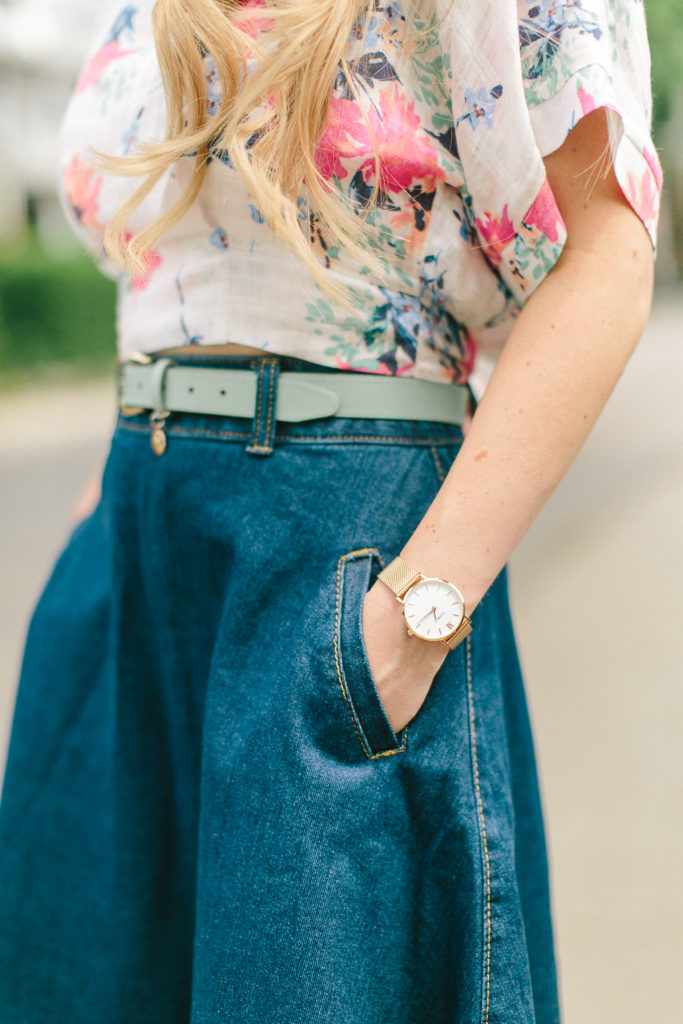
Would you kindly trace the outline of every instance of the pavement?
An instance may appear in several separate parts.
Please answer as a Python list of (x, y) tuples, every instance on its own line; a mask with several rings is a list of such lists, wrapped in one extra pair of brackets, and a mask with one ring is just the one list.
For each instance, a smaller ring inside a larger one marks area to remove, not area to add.
[[(556, 940), (564, 1024), (683, 1024), (683, 759), (683, 632), (680, 613), (683, 584), (683, 293), (659, 292), (648, 328), (588, 442), (510, 562), (510, 580), (513, 610), (535, 737), (549, 845)], [(115, 415), (115, 388), (110, 380), (32, 389), (0, 397), (0, 727), (0, 764), (4, 753), (25, 631), (30, 613), (68, 529), (68, 513), (92, 469), (103, 463)]]

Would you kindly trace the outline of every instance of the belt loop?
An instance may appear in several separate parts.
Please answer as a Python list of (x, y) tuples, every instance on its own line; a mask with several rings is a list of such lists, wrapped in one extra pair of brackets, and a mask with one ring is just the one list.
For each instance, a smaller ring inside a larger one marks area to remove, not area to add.
[(251, 439), (245, 450), (254, 456), (266, 456), (273, 453), (276, 425), (276, 418), (277, 382), (279, 370), (279, 360), (272, 358), (259, 359), (259, 365), (256, 400)]
[(167, 357), (162, 357), (155, 360), (150, 375), (151, 380), (150, 383), (152, 399), (152, 409), (156, 412), (161, 412), (166, 411), (164, 389), (166, 372), (170, 366), (176, 365), (175, 361)]

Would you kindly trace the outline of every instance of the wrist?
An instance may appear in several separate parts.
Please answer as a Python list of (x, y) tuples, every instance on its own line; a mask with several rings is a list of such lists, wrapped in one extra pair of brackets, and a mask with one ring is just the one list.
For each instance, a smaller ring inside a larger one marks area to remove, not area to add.
[(391, 649), (386, 656), (388, 662), (394, 659), (400, 666), (408, 654), (412, 657), (417, 658), (420, 664), (430, 666), (435, 673), (449, 652), (444, 645), (426, 641), (417, 636), (409, 634), (403, 617), (401, 603), (385, 584), (378, 580), (372, 586), (365, 597), (364, 608), (364, 616), (370, 624), (389, 631), (392, 640)]
[(468, 636), (473, 627), (465, 605), (463, 595), (452, 581), (424, 574), (398, 555), (379, 573), (377, 582), (383, 584), (400, 602), (408, 634), (433, 643), (441, 643), (452, 651)]
[(464, 558), (460, 559), (437, 542), (423, 543), (412, 537), (400, 552), (400, 557), (413, 568), (425, 576), (443, 579), (454, 584), (463, 596), (466, 612), (469, 617), (480, 602), (493, 580), (485, 581), (478, 579), (472, 569), (469, 559)]

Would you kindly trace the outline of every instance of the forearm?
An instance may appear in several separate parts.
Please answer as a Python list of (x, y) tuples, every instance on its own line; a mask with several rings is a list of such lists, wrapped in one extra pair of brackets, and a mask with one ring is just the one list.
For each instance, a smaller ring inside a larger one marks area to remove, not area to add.
[(82, 520), (86, 518), (95, 508), (100, 498), (101, 491), (102, 466), (99, 462), (87, 480), (77, 498), (71, 510), (69, 521), (72, 530)]
[(642, 332), (649, 312), (652, 284), (652, 255), (649, 239), (629, 210), (622, 206), (610, 219), (609, 224), (592, 250), (565, 250), (558, 264), (526, 304), (505, 345), (461, 449), (434, 502), (404, 548), (402, 556), (422, 572), (451, 579), (462, 589), (468, 610), (475, 608), (576, 456), (610, 394)]

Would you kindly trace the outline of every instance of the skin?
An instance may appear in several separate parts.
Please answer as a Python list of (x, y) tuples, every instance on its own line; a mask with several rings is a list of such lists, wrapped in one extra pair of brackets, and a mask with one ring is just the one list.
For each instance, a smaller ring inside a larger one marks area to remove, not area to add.
[[(557, 264), (527, 302), (507, 340), (460, 451), (430, 508), (400, 553), (408, 564), (427, 575), (452, 580), (463, 594), (468, 615), (472, 613), (575, 458), (621, 374), (644, 329), (652, 303), (653, 255), (648, 233), (623, 196), (612, 170), (589, 187), (590, 168), (602, 157), (608, 144), (605, 114), (600, 109), (580, 120), (560, 148), (545, 160), (548, 178), (568, 230), (568, 238)], [(449, 652), (445, 646), (408, 635), (395, 596), (378, 581), (365, 596), (363, 626), (370, 667), (391, 725), (398, 732), (420, 709), (435, 675)]]
[[(528, 300), (508, 338), (457, 457), (430, 508), (407, 541), (400, 555), (412, 566), (426, 575), (452, 580), (462, 592), (470, 616), (577, 455), (622, 372), (645, 327), (652, 301), (653, 255), (648, 233), (625, 199), (611, 169), (596, 181), (592, 172), (609, 150), (605, 112), (599, 109), (580, 120), (560, 148), (544, 160), (548, 178), (569, 233), (560, 260)], [(370, 667), (389, 721), (397, 733), (417, 714), (443, 661), (450, 654), (446, 646), (408, 635), (396, 597), (379, 581), (366, 594), (363, 611), (363, 631)], [(98, 499), (99, 468), (74, 510), (74, 520), (87, 513)], [(211, 351), (246, 352), (245, 346), (211, 346)]]

